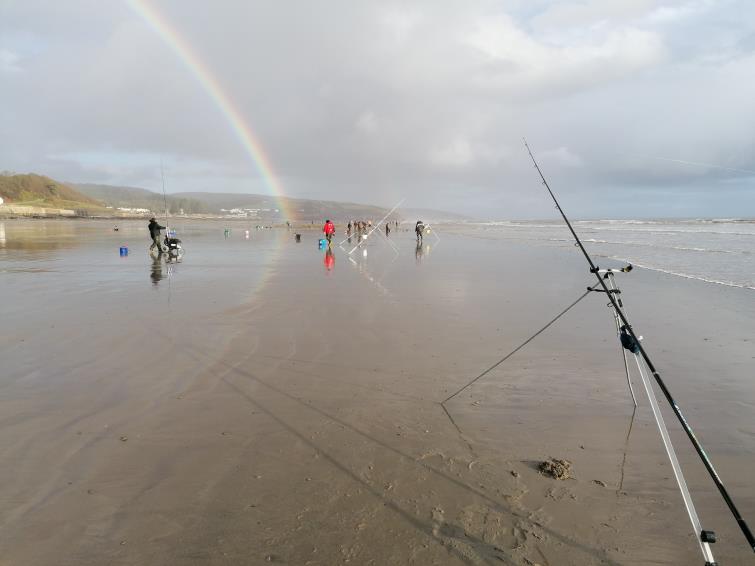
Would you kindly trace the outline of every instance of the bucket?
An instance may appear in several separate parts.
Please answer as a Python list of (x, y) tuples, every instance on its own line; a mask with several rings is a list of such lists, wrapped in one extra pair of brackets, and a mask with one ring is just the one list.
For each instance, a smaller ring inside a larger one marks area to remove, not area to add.
[(320, 239), (319, 242), (319, 249), (323, 249), (327, 244), (327, 240), (323, 239)]
[(301, 234), (296, 234), (295, 237), (295, 241), (298, 243), (302, 242), (301, 241)]
[(124, 246), (121, 246), (119, 249), (119, 254), (121, 257), (128, 256), (128, 247)]

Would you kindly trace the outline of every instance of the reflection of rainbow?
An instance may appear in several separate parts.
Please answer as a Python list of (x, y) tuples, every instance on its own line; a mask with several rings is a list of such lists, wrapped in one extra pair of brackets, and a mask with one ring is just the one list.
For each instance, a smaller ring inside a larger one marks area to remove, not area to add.
[(272, 170), (272, 166), (264, 151), (262, 146), (245, 123), (241, 113), (235, 108), (230, 99), (223, 91), (219, 82), (194, 53), (189, 46), (155, 9), (149, 5), (146, 0), (128, 0), (131, 7), (150, 25), (194, 75), (216, 104), (230, 125), (261, 174), (265, 182), (278, 204), (279, 209), (285, 218), (294, 218), (289, 209), (281, 186)]

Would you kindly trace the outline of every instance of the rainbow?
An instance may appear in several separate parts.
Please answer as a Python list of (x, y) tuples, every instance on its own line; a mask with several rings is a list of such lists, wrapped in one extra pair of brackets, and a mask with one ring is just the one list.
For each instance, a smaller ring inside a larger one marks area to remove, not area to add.
[(128, 5), (144, 20), (171, 49), (190, 71), (217, 106), (260, 173), (267, 187), (276, 201), (279, 209), (285, 218), (294, 219), (296, 215), (290, 210), (281, 185), (273, 171), (273, 167), (262, 146), (246, 123), (240, 112), (234, 105), (231, 99), (224, 91), (220, 83), (190, 47), (157, 11), (144, 0), (128, 0)]

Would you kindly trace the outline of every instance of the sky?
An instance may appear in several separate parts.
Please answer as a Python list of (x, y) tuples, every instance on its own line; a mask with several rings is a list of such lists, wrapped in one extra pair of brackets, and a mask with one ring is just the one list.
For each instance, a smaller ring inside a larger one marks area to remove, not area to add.
[[(168, 192), (191, 191), (269, 193), (278, 190), (287, 196), (391, 205), (406, 197), (406, 206), (454, 211), (481, 219), (547, 218), (556, 214), (523, 146), (525, 136), (566, 213), (576, 218), (700, 217), (755, 217), (755, 4), (752, 0), (684, 1), (629, 0), (556, 2), (540, 0), (470, 0), (386, 1), (225, 0), (221, 3), (191, 0), (0, 0), (0, 170), (41, 173), (62, 181), (135, 186), (160, 191), (160, 165), (163, 161)], [(145, 16), (144, 8), (157, 13), (187, 49), (181, 54)], [(241, 126), (261, 152), (254, 157), (237, 134)], [(198, 64), (216, 87), (214, 93), (196, 73)], [(264, 154), (273, 182), (258, 158)]]

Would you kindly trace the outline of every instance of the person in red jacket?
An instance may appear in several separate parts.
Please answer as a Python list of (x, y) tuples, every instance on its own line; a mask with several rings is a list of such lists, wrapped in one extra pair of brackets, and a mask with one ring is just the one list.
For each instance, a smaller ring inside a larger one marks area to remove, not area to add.
[(330, 245), (332, 238), (335, 233), (335, 226), (330, 220), (326, 220), (323, 230), (324, 233), (329, 245)]

